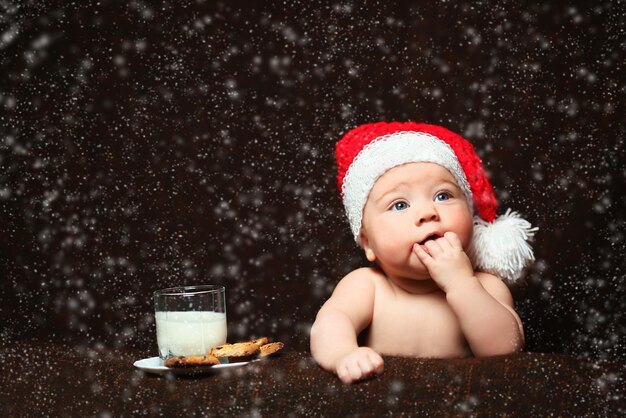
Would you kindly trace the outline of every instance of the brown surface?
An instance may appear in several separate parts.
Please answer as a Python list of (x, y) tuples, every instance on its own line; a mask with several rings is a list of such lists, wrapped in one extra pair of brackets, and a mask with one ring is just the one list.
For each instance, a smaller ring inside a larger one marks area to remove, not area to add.
[(246, 366), (198, 378), (159, 377), (136, 370), (132, 365), (135, 360), (155, 354), (129, 350), (116, 352), (29, 341), (0, 345), (3, 368), (0, 378), (0, 400), (5, 416), (47, 415), (52, 416), (172, 416), (176, 415), (195, 416), (289, 416), (344, 416), (353, 415), (482, 416), (616, 416), (624, 414), (624, 366), (613, 363), (592, 364), (564, 355), (526, 353), (485, 359), (437, 360), (386, 357), (385, 372), (381, 377), (353, 386), (344, 386), (334, 376), (319, 369), (312, 361), (308, 353), (291, 351), (286, 347), (282, 355)]

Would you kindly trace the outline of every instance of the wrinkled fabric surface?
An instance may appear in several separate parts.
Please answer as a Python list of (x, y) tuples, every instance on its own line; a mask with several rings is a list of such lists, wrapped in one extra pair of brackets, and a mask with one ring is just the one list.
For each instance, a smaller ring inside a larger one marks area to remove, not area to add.
[(624, 414), (624, 366), (616, 363), (592, 363), (566, 355), (526, 353), (480, 359), (475, 358), (452, 360), (385, 357), (385, 372), (381, 377), (347, 387), (331, 374), (323, 371), (313, 362), (308, 352), (290, 351), (287, 346), (282, 355), (218, 373), (194, 378), (150, 375), (134, 368), (133, 361), (155, 354), (131, 349), (115, 350), (80, 347), (48, 342), (18, 341), (0, 345), (3, 371), (0, 375), (0, 401), (7, 416), (269, 416), (547, 416), (616, 416)]

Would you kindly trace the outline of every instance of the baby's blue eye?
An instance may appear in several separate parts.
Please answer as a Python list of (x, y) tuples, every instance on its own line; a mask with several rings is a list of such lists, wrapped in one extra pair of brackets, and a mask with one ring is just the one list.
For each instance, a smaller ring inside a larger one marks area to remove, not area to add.
[(440, 192), (442, 193), (438, 193), (435, 197), (435, 201), (439, 202), (444, 201), (448, 201), (446, 200), (450, 199), (450, 195), (446, 192)]
[(408, 203), (403, 201), (398, 201), (400, 202), (396, 202), (392, 205), (391, 210), (395, 211), (399, 211), (407, 209), (409, 207)]

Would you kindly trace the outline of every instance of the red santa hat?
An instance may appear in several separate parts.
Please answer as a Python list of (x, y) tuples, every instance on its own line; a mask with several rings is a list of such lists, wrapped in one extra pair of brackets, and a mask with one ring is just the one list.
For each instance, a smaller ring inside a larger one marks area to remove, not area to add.
[(336, 159), (338, 170), (338, 185), (353, 235), (359, 246), (363, 210), (369, 194), (377, 179), (393, 167), (412, 162), (434, 162), (450, 171), (465, 195), (474, 213), (474, 229), (472, 241), (468, 253), (476, 269), (492, 273), (512, 283), (519, 279), (525, 267), (535, 259), (528, 240), (536, 230), (516, 213), (509, 210), (503, 215), (496, 217), (498, 204), (492, 187), (486, 175), (481, 162), (473, 147), (466, 139), (440, 126), (411, 122), (378, 122), (359, 126), (346, 133), (336, 145)]

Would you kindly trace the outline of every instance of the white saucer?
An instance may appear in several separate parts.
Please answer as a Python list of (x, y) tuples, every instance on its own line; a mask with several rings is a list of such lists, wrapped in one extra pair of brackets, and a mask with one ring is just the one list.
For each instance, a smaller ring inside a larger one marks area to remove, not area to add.
[(157, 356), (142, 359), (134, 362), (133, 365), (139, 369), (146, 372), (161, 375), (167, 374), (180, 375), (195, 375), (223, 371), (227, 369), (235, 368), (244, 366), (250, 363), (250, 361), (245, 362), (223, 363), (218, 365), (208, 366), (173, 368), (167, 367), (163, 365), (163, 360)]

